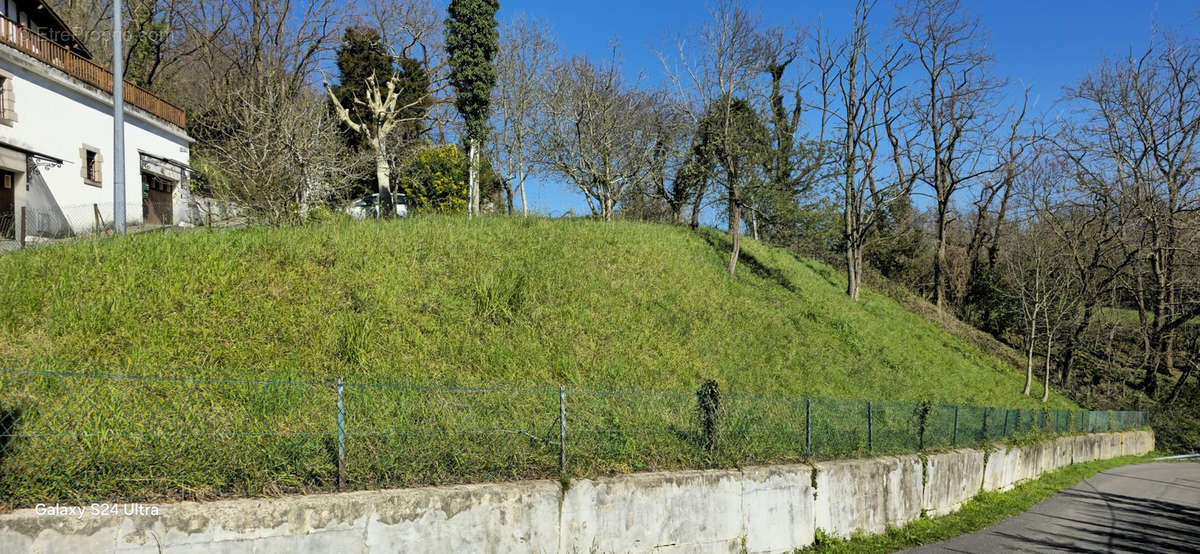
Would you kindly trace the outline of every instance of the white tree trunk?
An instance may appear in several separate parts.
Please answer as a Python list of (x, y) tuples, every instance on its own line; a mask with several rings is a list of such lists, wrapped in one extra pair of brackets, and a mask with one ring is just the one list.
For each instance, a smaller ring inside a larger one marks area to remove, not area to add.
[(854, 301), (858, 301), (860, 297), (860, 290), (862, 267), (862, 260), (861, 247), (849, 241), (847, 249), (847, 282), (848, 280), (847, 292), (848, 296)]
[(1044, 403), (1048, 402), (1050, 393), (1050, 383), (1051, 363), (1052, 343), (1054, 334), (1051, 330), (1047, 321), (1045, 358), (1044, 371), (1044, 388), (1041, 400)]
[(518, 188), (519, 188), (523, 217), (528, 217), (528, 208), (526, 199), (524, 182), (525, 180), (525, 175), (523, 169), (518, 169)]
[(468, 150), (469, 210), (469, 216), (478, 216), (480, 213), (480, 194), (478, 178), (478, 159), (479, 161), (478, 149), (473, 140), (467, 140)]
[(299, 215), (300, 222), (303, 223), (307, 221), (309, 212), (309, 200), (310, 192), (314, 187), (310, 179), (307, 176), (303, 178), (303, 183), (300, 189), (297, 200), (298, 201)]
[(728, 273), (730, 277), (734, 277), (740, 251), (741, 221), (741, 208), (734, 198), (730, 198), (730, 220), (729, 224), (732, 241), (732, 246), (728, 266)]
[[(381, 140), (377, 140), (374, 146), (375, 153), (376, 169), (379, 196), (377, 217), (382, 218), (389, 218), (394, 212), (394, 208), (392, 205), (393, 197), (390, 182), (390, 163), (387, 156), (386, 147)], [(391, 210), (390, 213), (384, 213), (385, 208)]]
[(1027, 396), (1031, 396), (1031, 390), (1033, 378), (1033, 359), (1036, 337), (1036, 316), (1037, 310), (1035, 309), (1033, 318), (1030, 325), (1027, 354), (1027, 370), (1024, 390), (1023, 394)]

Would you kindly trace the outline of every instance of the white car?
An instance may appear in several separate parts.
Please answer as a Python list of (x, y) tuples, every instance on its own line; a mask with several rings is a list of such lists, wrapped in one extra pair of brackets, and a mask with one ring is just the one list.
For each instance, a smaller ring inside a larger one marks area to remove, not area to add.
[[(377, 217), (379, 212), (379, 193), (373, 193), (351, 204), (345, 208), (345, 212), (354, 218), (359, 220)], [(394, 193), (395, 202), (394, 203), (396, 217), (404, 217), (408, 215), (407, 200), (404, 194), (398, 193)]]

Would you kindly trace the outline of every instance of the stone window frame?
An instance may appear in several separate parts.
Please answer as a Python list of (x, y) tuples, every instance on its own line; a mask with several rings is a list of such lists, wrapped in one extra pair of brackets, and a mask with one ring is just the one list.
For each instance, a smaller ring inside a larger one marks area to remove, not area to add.
[(13, 126), (18, 120), (17, 113), (15, 109), (15, 96), (13, 88), (14, 76), (8, 72), (0, 70), (0, 125)]
[[(84, 184), (97, 187), (103, 186), (103, 166), (104, 158), (99, 148), (85, 144), (80, 148), (81, 174)], [(88, 154), (94, 155), (95, 165), (94, 174), (89, 172)]]

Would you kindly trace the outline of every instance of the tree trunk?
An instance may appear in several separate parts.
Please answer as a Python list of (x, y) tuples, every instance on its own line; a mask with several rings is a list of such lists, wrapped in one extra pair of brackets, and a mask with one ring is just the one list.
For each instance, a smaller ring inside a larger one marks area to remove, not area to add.
[(1172, 404), (1176, 402), (1186, 382), (1193, 372), (1197, 364), (1193, 363), (1186, 368), (1168, 395), (1167, 404)]
[(1047, 325), (1044, 371), (1044, 389), (1041, 402), (1045, 403), (1049, 401), (1051, 372), (1051, 364), (1052, 342), (1054, 333), (1052, 333)]
[(728, 273), (732, 278), (735, 274), (736, 267), (740, 251), (741, 206), (737, 201), (734, 194), (732, 192), (730, 196), (729, 220), (730, 232), (732, 239), (732, 246), (728, 266)]
[(300, 223), (304, 223), (307, 221), (310, 209), (309, 202), (309, 192), (313, 187), (307, 172), (302, 168), (301, 172), (302, 178), (302, 184), (297, 192), (296, 198), (298, 205), (298, 214)]
[(1023, 394), (1030, 397), (1033, 378), (1033, 359), (1036, 337), (1036, 317), (1037, 311), (1035, 308), (1033, 317), (1030, 326), (1027, 353), (1027, 368), (1025, 384)]
[(694, 200), (693, 199), (690, 227), (694, 230), (699, 228), (699, 219), (704, 196), (707, 191), (707, 182), (702, 181), (697, 190)]
[(852, 239), (847, 242), (847, 251), (846, 255), (847, 267), (847, 293), (850, 298), (855, 301), (859, 300), (860, 296), (860, 288), (862, 276), (862, 246), (856, 240)]
[(468, 159), (468, 185), (469, 203), (468, 210), (469, 216), (478, 216), (480, 213), (480, 194), (478, 178), (478, 149), (474, 143), (475, 141), (467, 139)]
[(943, 207), (939, 206), (938, 212), (937, 231), (937, 242), (934, 263), (934, 272), (933, 276), (935, 291), (935, 301), (939, 314), (943, 312), (945, 305), (945, 300), (946, 292), (944, 283), (945, 279), (946, 249), (946, 215)]
[(1085, 303), (1082, 317), (1076, 324), (1067, 338), (1067, 342), (1063, 351), (1062, 369), (1060, 381), (1060, 385), (1065, 389), (1070, 389), (1072, 377), (1078, 346), (1082, 341), (1083, 334), (1089, 326), (1094, 314), (1096, 302), (1089, 296)]
[(376, 161), (376, 174), (378, 186), (377, 218), (390, 219), (395, 212), (393, 205), (393, 196), (390, 184), (390, 163), (387, 154), (387, 150), (382, 141), (377, 141), (375, 147)]
[(759, 240), (758, 221), (757, 210), (751, 210), (751, 220), (752, 236), (755, 240)]
[(522, 212), (522, 217), (528, 217), (528, 208), (525, 191), (525, 183), (524, 185), (525, 178), (524, 171), (521, 169), (518, 170), (518, 186), (521, 200)]

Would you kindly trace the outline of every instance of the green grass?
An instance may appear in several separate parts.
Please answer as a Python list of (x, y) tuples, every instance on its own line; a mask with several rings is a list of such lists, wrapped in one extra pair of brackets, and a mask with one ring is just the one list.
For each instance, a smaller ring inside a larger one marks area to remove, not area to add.
[[(1031, 409), (1075, 407), (1056, 393), (1047, 405), (1019, 394), (1024, 376), (870, 289), (857, 304), (845, 297), (840, 271), (746, 239), (737, 278), (725, 275), (727, 238), (719, 232), (648, 224), (532, 219), (424, 217), (392, 222), (334, 222), (304, 227), (141, 235), (21, 251), (0, 258), (0, 357), (8, 366), (65, 372), (120, 372), (169, 380), (86, 378), (20, 374), (0, 375), (0, 426), (14, 425), (18, 439), (0, 447), (0, 504), (63, 497), (197, 497), (330, 488), (336, 469), (334, 381), (345, 378), (346, 464), (348, 487), (365, 487), (557, 476), (558, 384), (568, 385), (568, 472), (574, 475), (776, 462), (804, 459), (804, 397), (839, 400), (814, 403), (814, 454), (823, 457), (865, 454), (865, 399), (876, 402), (875, 453), (914, 450), (917, 402)], [(717, 380), (725, 396), (718, 451), (698, 448), (694, 391), (706, 379)], [(937, 407), (929, 417), (944, 429), (950, 413)], [(240, 380), (279, 380), (306, 384), (264, 384)]]
[[(736, 280), (723, 274), (725, 238), (713, 230), (698, 234), (679, 228), (643, 224), (504, 219), (419, 218), (392, 223), (339, 223), (298, 228), (146, 235), (20, 252), (0, 258), (0, 357), (9, 360), (40, 359), (71, 367), (96, 362), (137, 368), (141, 371), (173, 376), (201, 366), (229, 376), (323, 380), (340, 376), (359, 381), (414, 378), (444, 382), (571, 383), (602, 387), (692, 391), (703, 379), (716, 378), (726, 390), (884, 400), (922, 400), (1029, 407), (1041, 404), (1020, 395), (1020, 376), (871, 290), (856, 304), (842, 295), (842, 276), (835, 270), (750, 241)], [(1069, 407), (1067, 400), (1055, 395), (1049, 408)]]
[(890, 528), (883, 534), (871, 536), (857, 536), (850, 539), (841, 539), (820, 533), (814, 546), (796, 551), (799, 553), (882, 553), (935, 543), (984, 529), (1009, 517), (1021, 514), (1040, 502), (1074, 486), (1093, 475), (1112, 468), (1151, 460), (1156, 454), (1142, 456), (1132, 456), (1072, 465), (1019, 485), (1006, 492), (982, 492), (956, 512), (938, 518), (922, 518), (901, 528)]

